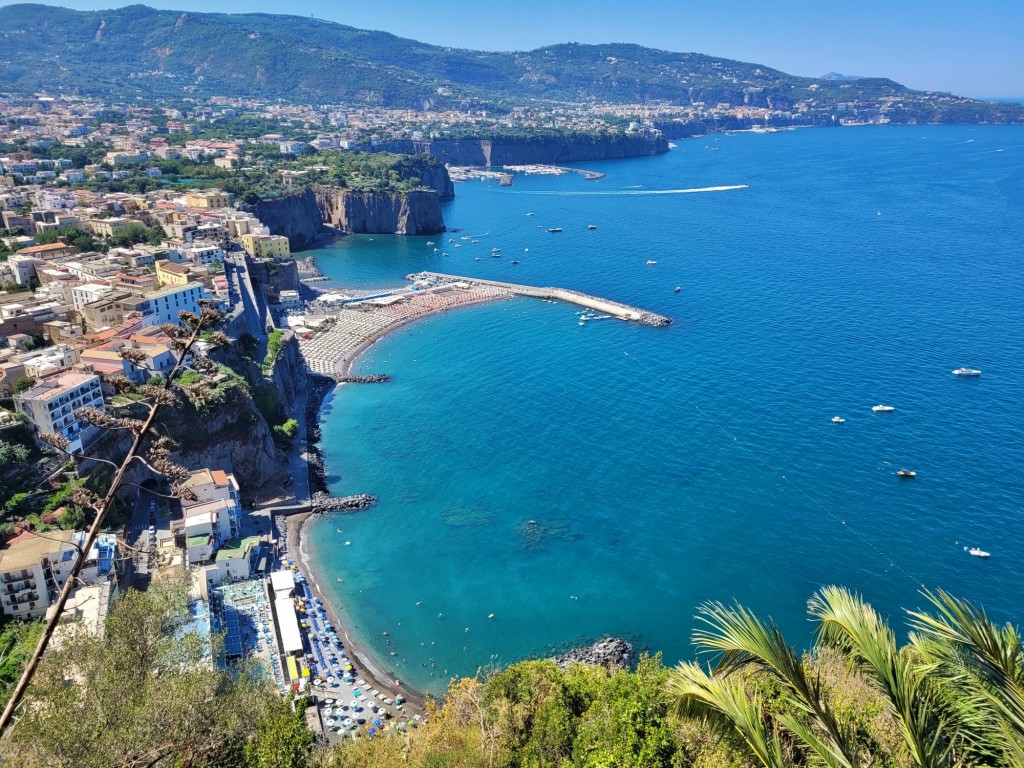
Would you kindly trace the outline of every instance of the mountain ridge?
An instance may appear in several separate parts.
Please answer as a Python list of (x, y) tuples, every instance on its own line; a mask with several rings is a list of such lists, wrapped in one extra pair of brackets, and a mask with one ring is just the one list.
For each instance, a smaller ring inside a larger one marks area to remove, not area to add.
[[(905, 98), (926, 104), (925, 120), (943, 116), (962, 120), (965, 104), (971, 118), (1007, 120), (1007, 108), (941, 93), (913, 91), (887, 78), (834, 79), (793, 76), (767, 66), (696, 53), (675, 52), (627, 43), (586, 44), (562, 43), (524, 51), (483, 51), (434, 45), (380, 31), (363, 30), (336, 22), (281, 14), (229, 14), (153, 9), (141, 4), (105, 11), (80, 11), (32, 3), (6, 6), (0, 20), (0, 85), (17, 93), (57, 91), (91, 96), (176, 98), (182, 94), (267, 97), (300, 102), (345, 103), (416, 108), (477, 105), (498, 107), (535, 102), (701, 105), (751, 106), (785, 111), (809, 104), (823, 114), (836, 104)], [(1020, 119), (1021, 109), (1011, 110), (1010, 119)]]

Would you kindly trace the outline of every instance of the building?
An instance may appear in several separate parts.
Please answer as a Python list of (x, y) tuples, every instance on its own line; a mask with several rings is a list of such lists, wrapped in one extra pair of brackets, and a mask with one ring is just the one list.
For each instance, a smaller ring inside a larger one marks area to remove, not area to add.
[(196, 496), (195, 500), (182, 500), (183, 519), (172, 526), (179, 546), (185, 550), (187, 564), (205, 563), (213, 559), (215, 554), (223, 544), (238, 537), (241, 529), (241, 501), (239, 487), (234, 475), (220, 470), (203, 469), (192, 473), (182, 484)]
[(180, 251), (181, 255), (189, 261), (197, 265), (207, 265), (215, 262), (219, 263), (224, 261), (224, 252), (222, 248), (215, 244), (205, 243), (200, 244), (195, 244)]
[(230, 198), (228, 193), (217, 190), (201, 190), (187, 193), (185, 197), (185, 205), (190, 208), (212, 209), (225, 208), (229, 207), (230, 203)]
[[(43, 537), (27, 531), (0, 545), (0, 606), (5, 615), (20, 618), (35, 618), (45, 616), (49, 607), (54, 603), (71, 573), (79, 550), (88, 535), (84, 532), (68, 531), (54, 531)], [(117, 577), (118, 550), (115, 537), (100, 535), (89, 551), (79, 577), (87, 585), (95, 584)]]
[(105, 411), (99, 376), (91, 373), (65, 373), (44, 380), (24, 392), (14, 396), (16, 412), (23, 413), (39, 434), (59, 433), (69, 440), (68, 450), (77, 454), (97, 436), (100, 430), (75, 416), (75, 409), (89, 407)]
[(93, 219), (88, 222), (90, 228), (95, 235), (106, 238), (110, 238), (129, 227), (132, 223), (137, 223), (130, 219), (121, 217), (113, 217), (104, 219)]
[(201, 284), (191, 282), (178, 286), (170, 286), (141, 298), (136, 297), (123, 303), (126, 310), (140, 312), (143, 326), (160, 325), (167, 323), (179, 324), (180, 320), (178, 313), (184, 309), (197, 315), (202, 311), (198, 302), (206, 297), (205, 288)]
[(168, 260), (161, 260), (155, 263), (157, 282), (162, 286), (168, 285), (175, 286), (182, 286), (188, 284), (190, 277), (190, 267), (186, 265), (172, 262)]
[(255, 234), (243, 234), (241, 240), (245, 250), (251, 257), (272, 258), (290, 258), (290, 247), (288, 238), (283, 236)]

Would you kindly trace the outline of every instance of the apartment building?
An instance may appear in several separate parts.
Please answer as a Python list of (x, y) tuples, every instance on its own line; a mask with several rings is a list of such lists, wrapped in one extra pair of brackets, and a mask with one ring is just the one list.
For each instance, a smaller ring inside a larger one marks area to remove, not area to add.
[(58, 433), (69, 439), (68, 451), (80, 452), (100, 434), (97, 428), (79, 419), (75, 414), (75, 410), (82, 407), (90, 407), (105, 411), (99, 376), (91, 373), (68, 372), (48, 378), (14, 397), (16, 411), (25, 415), (28, 420), (39, 434)]

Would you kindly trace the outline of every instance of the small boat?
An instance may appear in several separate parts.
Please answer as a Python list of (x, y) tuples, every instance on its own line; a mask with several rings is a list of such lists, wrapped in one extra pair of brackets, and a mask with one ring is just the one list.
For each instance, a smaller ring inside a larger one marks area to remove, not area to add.
[(965, 547), (964, 549), (972, 556), (983, 558), (988, 558), (991, 556), (989, 552), (982, 550), (977, 547), (973, 547), (969, 548)]
[(516, 265), (522, 263), (518, 260), (513, 260), (512, 259), (511, 264)]
[(427, 241), (426, 245), (430, 246), (436, 244), (432, 241)]
[(597, 229), (597, 225), (593, 224), (589, 224), (591, 225), (588, 225), (588, 230), (595, 230)]
[(952, 374), (957, 376), (974, 377), (980, 376), (982, 372), (980, 370), (968, 368), (959, 368), (952, 371)]
[(681, 287), (680, 286), (676, 286), (674, 290), (675, 293), (679, 293), (681, 291)]
[(891, 412), (896, 409), (892, 406), (880, 404), (872, 407), (872, 411), (877, 412)]
[(548, 234), (549, 233), (560, 233), (564, 230), (563, 229), (559, 227), (553, 227), (547, 229)]
[(656, 265), (657, 263), (657, 261), (653, 260), (648, 260), (644, 263), (647, 265)]
[(845, 423), (845, 419), (839, 416), (835, 416), (833, 417), (832, 418), (832, 423), (841, 424)]
[(899, 477), (904, 478), (912, 478), (916, 477), (916, 471), (905, 469), (899, 469), (896, 473)]
[(500, 251), (492, 251), (492, 253), (490, 254), (492, 258), (501, 258), (501, 254)]
[(580, 319), (578, 323), (579, 326), (583, 326), (585, 325), (587, 321), (584, 319)]
[(526, 213), (526, 216), (531, 216), (535, 215), (534, 212), (531, 211)]

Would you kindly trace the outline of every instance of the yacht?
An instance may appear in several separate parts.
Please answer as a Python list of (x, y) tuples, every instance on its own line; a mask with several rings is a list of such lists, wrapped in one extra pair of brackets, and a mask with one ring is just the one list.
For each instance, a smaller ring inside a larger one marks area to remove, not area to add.
[(588, 230), (595, 230), (597, 229), (597, 225), (593, 224), (589, 224), (591, 225), (588, 225)]
[(553, 227), (547, 229), (548, 234), (549, 233), (560, 233), (564, 230), (563, 229), (559, 227)]
[(877, 412), (891, 412), (896, 409), (892, 406), (880, 404), (872, 407), (872, 411)]
[(968, 368), (959, 368), (952, 371), (952, 374), (958, 376), (975, 377), (980, 376), (982, 372), (980, 370)]
[(969, 548), (965, 547), (964, 549), (969, 552), (970, 555), (977, 557), (984, 558), (990, 558), (990, 553), (981, 549), (977, 547), (973, 547)]
[(653, 260), (648, 260), (644, 263), (647, 265), (656, 265), (657, 263), (657, 261)]
[(845, 423), (845, 419), (839, 416), (835, 416), (833, 417), (832, 418), (832, 423), (840, 424)]
[(534, 212), (528, 212), (527, 211), (526, 216), (533, 216), (534, 214)]
[(902, 478), (912, 478), (916, 477), (916, 471), (905, 469), (899, 469), (896, 474)]

